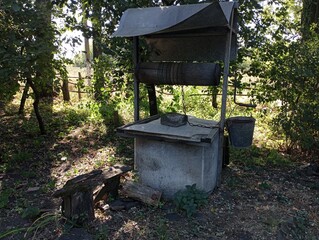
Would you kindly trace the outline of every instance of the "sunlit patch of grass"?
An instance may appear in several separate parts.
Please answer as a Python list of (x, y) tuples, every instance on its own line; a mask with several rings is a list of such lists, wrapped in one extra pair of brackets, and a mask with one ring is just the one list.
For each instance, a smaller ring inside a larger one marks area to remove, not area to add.
[(286, 156), (274, 149), (264, 148), (260, 148), (254, 145), (252, 147), (248, 148), (238, 149), (240, 148), (231, 148), (230, 151), (230, 158), (232, 162), (236, 162), (242, 164), (242, 165), (253, 166), (288, 166), (292, 164), (288, 156)]
[(96, 160), (94, 164), (94, 169), (96, 169), (104, 167), (106, 165), (106, 161), (104, 160)]

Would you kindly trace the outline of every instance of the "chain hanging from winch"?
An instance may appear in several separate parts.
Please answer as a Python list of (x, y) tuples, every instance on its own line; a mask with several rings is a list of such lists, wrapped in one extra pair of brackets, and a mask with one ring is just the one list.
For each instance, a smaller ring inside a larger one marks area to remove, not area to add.
[[(181, 89), (182, 101), (183, 114), (186, 116), (187, 116), (186, 105), (185, 100), (185, 96), (184, 85), (181, 85)], [(217, 128), (220, 126), (209, 126), (201, 124), (197, 124), (193, 123), (190, 122), (188, 116), (187, 118), (187, 122), (190, 126), (195, 127), (209, 128), (214, 129), (212, 128)]]

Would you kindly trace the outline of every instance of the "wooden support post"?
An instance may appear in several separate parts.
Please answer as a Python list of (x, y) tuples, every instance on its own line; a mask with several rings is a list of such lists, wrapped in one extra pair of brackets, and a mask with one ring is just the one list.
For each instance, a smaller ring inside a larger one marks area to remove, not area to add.
[(53, 197), (62, 197), (62, 213), (64, 216), (77, 224), (82, 225), (92, 221), (94, 219), (93, 198), (93, 189), (96, 185), (96, 177), (100, 176), (103, 170), (96, 170), (86, 174), (80, 175), (70, 180), (68, 180), (62, 189), (56, 191), (53, 195)]
[[(134, 121), (138, 121), (140, 117), (139, 113), (140, 109), (139, 100), (140, 95), (139, 88), (139, 81), (136, 75), (136, 73), (134, 73)], [(136, 68), (138, 63), (139, 63), (139, 41), (138, 37), (133, 37), (133, 58), (134, 68)]]
[(120, 182), (120, 177), (122, 174), (127, 172), (131, 170), (132, 168), (128, 166), (118, 165), (116, 165), (107, 170), (103, 171), (101, 178), (103, 182), (104, 186), (103, 187), (97, 194), (94, 200), (94, 204), (101, 200), (107, 195), (108, 198), (110, 196), (116, 198), (118, 194), (118, 189)]
[(120, 182), (120, 176), (115, 176), (111, 178), (104, 182), (104, 186), (98, 192), (95, 198), (94, 199), (94, 204), (103, 199), (105, 200), (105, 197), (110, 198), (108, 197), (115, 198), (118, 196), (118, 190)]
[(68, 195), (63, 198), (62, 207), (62, 212), (64, 216), (77, 224), (82, 225), (83, 225), (90, 222), (94, 220), (95, 216), (94, 217), (93, 199), (93, 195), (91, 190), (87, 190), (87, 191), (76, 192), (70, 195)]
[(156, 95), (155, 85), (153, 84), (148, 84), (146, 85), (148, 92), (149, 104), (149, 108), (150, 116), (153, 116), (158, 114), (157, 104)]

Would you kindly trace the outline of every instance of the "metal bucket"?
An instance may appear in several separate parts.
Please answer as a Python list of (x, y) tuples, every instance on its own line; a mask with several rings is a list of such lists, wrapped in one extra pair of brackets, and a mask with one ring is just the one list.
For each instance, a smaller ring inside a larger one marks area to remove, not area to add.
[(255, 119), (252, 117), (231, 117), (226, 120), (226, 127), (229, 134), (230, 144), (235, 147), (239, 147), (242, 148), (251, 146), (253, 138), (254, 129), (255, 123)]

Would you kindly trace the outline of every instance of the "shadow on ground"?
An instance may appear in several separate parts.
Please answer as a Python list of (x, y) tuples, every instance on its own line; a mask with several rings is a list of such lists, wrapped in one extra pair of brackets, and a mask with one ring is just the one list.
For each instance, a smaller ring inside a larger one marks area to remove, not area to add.
[(164, 202), (157, 208), (139, 204), (127, 209), (116, 210), (97, 208), (95, 212), (96, 219), (87, 226), (78, 229), (64, 220), (59, 211), (60, 199), (53, 199), (52, 194), (55, 190), (61, 188), (68, 179), (95, 169), (102, 169), (119, 162), (129, 165), (133, 165), (133, 139), (123, 139), (116, 136), (114, 128), (103, 124), (89, 124), (86, 113), (80, 114), (70, 111), (61, 111), (52, 115), (51, 120), (48, 119), (49, 134), (45, 136), (38, 135), (37, 126), (33, 116), (24, 119), (16, 115), (9, 115), (2, 111), (0, 115), (0, 185), (1, 189), (0, 204), (0, 235), (11, 230), (12, 234), (2, 239), (53, 239), (68, 240), (79, 239), (249, 239), (318, 239), (319, 233), (319, 180), (316, 164), (308, 165), (302, 162), (292, 162), (287, 156), (272, 149), (254, 147), (244, 150), (231, 149), (231, 163), (222, 172), (222, 185), (209, 196), (208, 203), (192, 217), (187, 218), (183, 212), (178, 212), (170, 202)]

